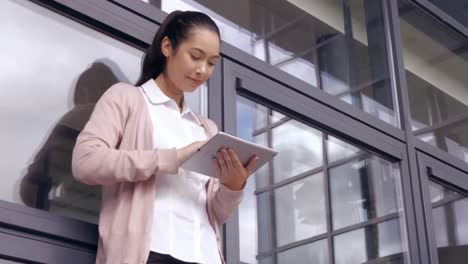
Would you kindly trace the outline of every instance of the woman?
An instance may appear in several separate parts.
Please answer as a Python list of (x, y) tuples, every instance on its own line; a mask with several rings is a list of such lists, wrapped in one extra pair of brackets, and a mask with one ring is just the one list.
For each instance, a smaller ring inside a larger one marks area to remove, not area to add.
[(224, 263), (221, 252), (219, 225), (224, 223), (242, 199), (242, 189), (256, 162), (256, 156), (244, 167), (232, 150), (221, 149), (213, 161), (218, 175), (214, 178), (179, 169), (179, 165), (194, 152), (211, 136), (217, 133), (216, 125), (211, 121), (195, 114), (185, 104), (184, 93), (194, 91), (210, 77), (219, 58), (220, 48), (220, 34), (216, 24), (204, 13), (175, 11), (168, 16), (157, 32), (153, 42), (144, 57), (141, 76), (136, 86), (120, 83), (113, 85), (99, 100), (87, 124), (78, 137), (73, 155), (72, 166), (74, 177), (85, 184), (102, 185), (102, 201), (99, 224), (99, 241), (96, 263), (120, 264), (147, 263)]

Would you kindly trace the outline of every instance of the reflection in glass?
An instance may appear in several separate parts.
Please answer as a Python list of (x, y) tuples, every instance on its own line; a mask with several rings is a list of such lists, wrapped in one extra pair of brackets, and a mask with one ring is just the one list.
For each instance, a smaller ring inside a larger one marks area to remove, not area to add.
[(322, 151), (322, 133), (319, 131), (295, 120), (290, 120), (272, 129), (272, 146), (278, 153), (273, 162), (273, 172), (275, 183), (305, 172), (318, 167), (322, 165), (323, 160)]
[(364, 152), (358, 148), (354, 146), (336, 138), (331, 136), (327, 136), (327, 142), (326, 140), (327, 148), (327, 152), (328, 162), (331, 163), (348, 158), (357, 156), (360, 152)]
[[(0, 43), (0, 54), (2, 58), (0, 79), (2, 96), (0, 98), (0, 122), (5, 125), (0, 128), (0, 145), (9, 152), (0, 160), (3, 178), (0, 199), (33, 207), (90, 222), (97, 222), (100, 205), (100, 188), (96, 186), (88, 186), (75, 181), (71, 173), (71, 157), (76, 137), (86, 123), (98, 99), (113, 84), (120, 81), (128, 82), (135, 81), (139, 73), (141, 52), (127, 45), (29, 1), (9, 1), (0, 1), (0, 9), (3, 14), (0, 18), (0, 29), (9, 39)], [(33, 49), (29, 43), (34, 43)]]
[(440, 263), (463, 263), (468, 256), (468, 198), (464, 195), (443, 186), (437, 183), (430, 181), (429, 188), (430, 198), (431, 196), (433, 222), (437, 248), (438, 248), (439, 260)]
[[(266, 132), (258, 132), (264, 130), (267, 126), (268, 120), (271, 116), (266, 107), (239, 96), (236, 101), (237, 113), (237, 136), (246, 140), (268, 147), (268, 140)], [(268, 165), (264, 165), (251, 176), (250, 179), (254, 178), (256, 182), (255, 188), (261, 188), (267, 186), (270, 182), (268, 169)]]
[(468, 28), (468, 6), (466, 1), (464, 0), (449, 0), (451, 1), (443, 0), (429, 0), (430, 2), (455, 19), (460, 23), (466, 27)]
[(332, 213), (332, 219), (333, 229), (338, 229), (365, 221), (397, 212), (399, 207), (399, 203), (401, 199), (398, 195), (399, 184), (396, 170), (391, 163), (376, 157), (369, 158), (361, 158), (330, 169), (330, 182)]
[(326, 232), (327, 228), (326, 220), (325, 199), (324, 189), (325, 189), (323, 173), (319, 173), (278, 188), (274, 192), (276, 219), (276, 225), (277, 245), (280, 246), (318, 235)]
[[(257, 252), (261, 253), (271, 251), (273, 247), (273, 229), (271, 219), (271, 214), (270, 197), (268, 191), (255, 196), (255, 190), (270, 185), (269, 165), (266, 164), (250, 176), (244, 189), (244, 196), (239, 208), (240, 257), (242, 261), (251, 264), (258, 263), (257, 257)], [(237, 113), (237, 136), (264, 146), (268, 146), (267, 132), (258, 132), (267, 127), (268, 123), (269, 113), (267, 108), (261, 105), (239, 96), (236, 101)], [(266, 260), (260, 260), (261, 264)], [(257, 235), (262, 233), (262, 237)]]
[(402, 254), (403, 248), (400, 225), (399, 220), (395, 219), (377, 224), (378, 225), (371, 225), (353, 231), (338, 235), (334, 237), (334, 255), (336, 264), (355, 264), (366, 263), (371, 260), (377, 260), (377, 262), (371, 262), (374, 263), (380, 263), (378, 259), (385, 257), (386, 260), (381, 263), (402, 263), (406, 263), (404, 255)]
[[(240, 258), (242, 262), (251, 264), (258, 263), (273, 264), (275, 251), (279, 248), (288, 246), (292, 243), (306, 243), (277, 253), (276, 263), (328, 263), (328, 241), (321, 238), (328, 230), (327, 215), (331, 216), (333, 230), (342, 233), (347, 226), (350, 230), (334, 237), (336, 254), (335, 259), (341, 263), (352, 263), (345, 260), (367, 261), (373, 259), (380, 259), (385, 256), (394, 263), (406, 263), (406, 247), (404, 234), (403, 211), (401, 205), (402, 200), (398, 164), (394, 164), (352, 145), (307, 126), (283, 114), (267, 108), (238, 95), (237, 100), (237, 133), (246, 139), (279, 150), (278, 156), (262, 171), (249, 178), (244, 191), (244, 198), (239, 208), (240, 250)], [(322, 146), (325, 142), (329, 164), (323, 164)], [(331, 208), (326, 207), (326, 188), (328, 180)], [(290, 178), (307, 172), (296, 180)], [(310, 242), (305, 239), (319, 239)], [(352, 250), (345, 252), (350, 246)], [(373, 219), (372, 224), (367, 221)], [(356, 224), (360, 226), (349, 227)], [(328, 169), (326, 174), (324, 168)]]
[(468, 39), (452, 30), (407, 0), (399, 0), (400, 22), (403, 50), (403, 54), (409, 93), (412, 127), (414, 134), (422, 140), (451, 154), (467, 162), (468, 162), (468, 76), (466, 72), (468, 65), (468, 49), (464, 48), (468, 45)]
[(306, 264), (310, 263), (317, 264), (328, 264), (329, 262), (327, 242), (326, 240), (321, 240), (312, 243), (300, 246), (278, 253), (277, 258), (277, 264), (288, 264), (292, 263), (297, 264)]
[(2, 259), (0, 257), (0, 264), (18, 264), (16, 263), (20, 264), (24, 262), (19, 262), (10, 260)]
[(398, 126), (389, 73), (387, 48), (384, 30), (382, 0), (355, 0), (351, 1), (337, 0), (317, 0), (313, 1), (291, 0), (246, 0), (241, 2), (210, 0), (143, 0), (169, 13), (175, 10), (194, 10), (206, 13), (212, 17), (219, 26), (222, 40), (309, 84), (311, 88), (318, 88), (394, 126)]

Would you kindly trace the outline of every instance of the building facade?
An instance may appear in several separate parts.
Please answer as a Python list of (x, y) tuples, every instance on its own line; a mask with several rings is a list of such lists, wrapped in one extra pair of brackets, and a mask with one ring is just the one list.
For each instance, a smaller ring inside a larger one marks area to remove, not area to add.
[(3, 182), (0, 193), (0, 263), (94, 263), (97, 244), (97, 224), (100, 207), (100, 188), (75, 182), (71, 173), (71, 154), (76, 138), (103, 92), (116, 82), (136, 83), (140, 69), (141, 57), (167, 13), (176, 10), (195, 10), (205, 12), (215, 20), (221, 30), (222, 56), (211, 79), (186, 99), (193, 110), (214, 120), (222, 130), (279, 151), (278, 156), (250, 177), (240, 207), (223, 227), (224, 251), (228, 263), (261, 264), (304, 263), (346, 264), (359, 263), (465, 263), (468, 255), (468, 5), (462, 0), (200, 0), (5, 0), (0, 2), (1, 57), (0, 141), (3, 148), (1, 166)]

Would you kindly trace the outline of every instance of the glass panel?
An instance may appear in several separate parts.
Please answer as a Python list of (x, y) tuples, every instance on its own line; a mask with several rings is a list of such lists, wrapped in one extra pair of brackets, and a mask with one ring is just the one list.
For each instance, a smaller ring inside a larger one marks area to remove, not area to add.
[[(245, 263), (271, 263), (274, 251), (293, 244), (294, 248), (277, 253), (277, 263), (328, 263), (328, 240), (298, 246), (294, 244), (327, 233), (328, 225), (327, 216), (331, 217), (334, 230), (344, 232), (343, 228), (347, 227), (350, 235), (352, 228), (364, 238), (355, 241), (338, 244), (343, 261), (353, 257), (363, 261), (374, 259), (393, 261), (387, 263), (406, 263), (402, 252), (406, 251), (406, 240), (404, 223), (400, 223), (400, 219), (404, 219), (403, 213), (400, 177), (398, 164), (391, 163), (366, 151), (323, 133), (293, 119), (242, 97), (237, 96), (237, 133), (249, 140), (272, 147), (280, 153), (267, 167), (265, 180), (259, 180), (259, 174), (250, 177), (245, 188), (244, 198), (239, 208), (240, 248), (240, 260)], [(353, 243), (354, 251), (351, 257), (342, 252), (342, 246)], [(329, 184), (331, 208), (327, 208), (325, 191), (327, 180)], [(323, 164), (322, 151), (324, 141), (329, 164)], [(257, 127), (258, 116), (268, 124), (261, 128)], [(348, 233), (337, 236), (337, 242), (343, 241)], [(367, 248), (374, 244), (373, 255), (368, 255)], [(277, 176), (278, 170), (288, 176)], [(372, 220), (373, 227), (361, 227), (370, 225), (369, 220)], [(323, 168), (328, 168), (328, 173), (324, 173)], [(298, 174), (298, 179), (290, 179)], [(361, 225), (353, 227), (356, 223)]]
[(280, 246), (318, 235), (326, 232), (327, 228), (325, 204), (324, 181), (323, 173), (319, 173), (276, 189), (274, 193), (276, 214), (277, 246)]
[(17, 263), (20, 264), (25, 262), (20, 262), (9, 260), (4, 259), (0, 259), (0, 264), (15, 264)]
[(456, 33), (445, 26), (424, 11), (419, 9), (407, 0), (399, 0), (401, 33), (403, 45), (403, 53), (409, 93), (412, 127), (414, 134), (428, 143), (452, 154), (461, 159), (468, 162), (468, 77), (466, 73), (468, 66), (468, 39)]
[(204, 12), (211, 16), (219, 26), (222, 40), (284, 71), (309, 84), (311, 88), (318, 88), (392, 125), (398, 126), (389, 73), (388, 58), (384, 24), (382, 6), (383, 0), (355, 0), (351, 1), (335, 0), (317, 0), (313, 1), (293, 0), (279, 0), (275, 1), (259, 0), (225, 1), (211, 0), (142, 0), (154, 5), (168, 13), (177, 10), (195, 10)]
[[(270, 192), (262, 192), (256, 195), (255, 191), (273, 184), (270, 180), (278, 171), (288, 173), (285, 178), (304, 172), (322, 165), (322, 136), (320, 132), (294, 120), (290, 120), (285, 123), (272, 123), (278, 120), (284, 119), (289, 120), (285, 116), (269, 109), (245, 98), (237, 96), (237, 135), (247, 140), (263, 145), (272, 147), (280, 152), (274, 160), (272, 165), (267, 164), (250, 177), (244, 189), (244, 198), (239, 208), (240, 230), (240, 256), (242, 261), (248, 263), (257, 263), (262, 261), (263, 257), (257, 260), (257, 253), (271, 253), (275, 240), (274, 235), (272, 201)], [(276, 211), (284, 211), (294, 207), (295, 212), (292, 219), (279, 219), (283, 224), (276, 225), (278, 236), (281, 236), (279, 243), (285, 244), (321, 233), (326, 232), (326, 224), (324, 200), (324, 175), (320, 173), (285, 186), (275, 191), (274, 195), (278, 201), (276, 205)], [(311, 209), (309, 205), (310, 200), (316, 200), (317, 209)], [(302, 168), (293, 170), (292, 164), (302, 164)], [(285, 224), (293, 224), (292, 230), (284, 230)], [(311, 151), (315, 151), (316, 159), (311, 158)], [(294, 230), (291, 237), (287, 232)], [(281, 163), (283, 167), (274, 164), (277, 162)], [(310, 158), (305, 159), (304, 154)]]
[(445, 187), (437, 183), (430, 182), (429, 189), (433, 208), (432, 212), (436, 243), (438, 249), (439, 261), (441, 263), (463, 263), (468, 256), (468, 198), (461, 194)]
[[(270, 263), (264, 259), (257, 260), (257, 254), (260, 253), (270, 252), (273, 248), (273, 231), (271, 215), (272, 215), (269, 192), (265, 192), (260, 194), (255, 194), (256, 189), (268, 186), (270, 182), (269, 164), (266, 164), (250, 176), (244, 189), (244, 197), (242, 202), (239, 207), (240, 237), (240, 258), (243, 262), (252, 264), (257, 263)], [(270, 116), (267, 108), (261, 105), (239, 96), (236, 101), (237, 113), (237, 136), (264, 146), (268, 146), (267, 128)]]
[(96, 186), (88, 186), (75, 181), (71, 173), (71, 157), (76, 137), (87, 121), (97, 100), (113, 84), (120, 81), (133, 82), (138, 77), (142, 52), (109, 37), (35, 4), (30, 1), (0, 1), (0, 9), (3, 14), (0, 18), (0, 30), (8, 35), (8, 41), (0, 42), (0, 55), (2, 62), (0, 69), (3, 73), (0, 78), (3, 95), (0, 99), (0, 122), (7, 125), (0, 127), (0, 145), (9, 151), (0, 162), (3, 176), (2, 189), (0, 199), (41, 209), (91, 222), (96, 222), (100, 207), (100, 188)]
[(326, 240), (322, 240), (297, 247), (278, 253), (277, 262), (279, 264), (288, 264), (292, 263), (297, 264), (307, 264), (311, 263), (316, 264), (328, 264), (329, 260), (327, 242)]
[[(98, 99), (113, 84), (119, 82), (134, 83), (139, 76), (142, 52), (132, 47), (29, 1), (8, 1), (0, 1), (0, 30), (8, 35), (8, 41), (0, 42), (1, 71), (0, 80), (0, 123), (6, 124), (0, 127), (0, 144), (8, 153), (0, 161), (3, 178), (0, 199), (7, 201), (41, 209), (82, 220), (97, 223), (100, 206), (100, 187), (84, 185), (74, 180), (71, 173), (71, 156), (77, 136), (86, 123)], [(187, 102), (191, 108), (203, 114), (206, 107), (203, 103), (206, 89), (202, 87), (195, 93), (187, 95)]]
[(466, 27), (468, 28), (468, 6), (466, 0), (429, 0), (430, 2), (455, 19), (460, 23)]
[[(239, 96), (237, 99), (237, 136), (244, 139), (264, 146), (268, 146), (268, 141), (266, 129), (268, 123), (268, 119), (270, 116), (266, 107)], [(268, 170), (269, 169), (268, 165), (264, 165), (249, 178), (250, 181), (253, 177), (256, 181), (256, 188), (261, 188), (267, 186), (270, 182)]]
[(352, 145), (333, 137), (329, 136), (327, 136), (327, 142), (326, 140), (327, 148), (327, 152), (328, 162), (332, 163), (338, 161), (348, 158), (357, 156), (361, 153), (360, 149)]
[(367, 263), (367, 261), (374, 260), (370, 263), (393, 263), (391, 264), (407, 263), (406, 258), (402, 252), (404, 247), (401, 234), (401, 226), (398, 219), (387, 221), (374, 225), (370, 225), (353, 231), (338, 235), (334, 237), (334, 255), (336, 264), (350, 264)]
[(321, 166), (323, 162), (322, 147), (322, 134), (321, 132), (295, 120), (290, 120), (272, 129), (272, 146), (278, 153), (273, 162), (273, 173), (275, 182), (279, 182), (286, 179), (308, 171)]
[(377, 157), (367, 157), (363, 156), (345, 164), (331, 168), (329, 172), (330, 178), (331, 201), (332, 207), (332, 219), (333, 229), (339, 229), (348, 226), (393, 213), (397, 213), (401, 199), (399, 195), (399, 188), (398, 169), (391, 163)]

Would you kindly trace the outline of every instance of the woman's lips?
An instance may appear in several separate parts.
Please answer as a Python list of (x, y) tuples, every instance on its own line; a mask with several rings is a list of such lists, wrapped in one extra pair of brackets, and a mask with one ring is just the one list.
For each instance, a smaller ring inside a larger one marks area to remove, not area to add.
[(201, 85), (202, 81), (201, 80), (197, 80), (189, 77), (188, 78), (194, 86), (198, 86)]

